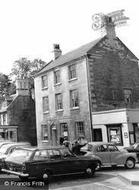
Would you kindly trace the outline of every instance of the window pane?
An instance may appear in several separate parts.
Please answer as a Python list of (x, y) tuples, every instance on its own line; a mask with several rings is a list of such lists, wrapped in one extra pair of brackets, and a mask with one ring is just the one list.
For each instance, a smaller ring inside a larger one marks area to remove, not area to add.
[(47, 75), (43, 76), (42, 77), (42, 88), (44, 88), (48, 86), (48, 79)]
[(71, 107), (79, 107), (79, 102), (78, 95), (78, 91), (76, 90), (72, 90), (70, 93), (70, 94)]
[(49, 111), (49, 101), (48, 96), (44, 97), (43, 98), (43, 112)]
[(58, 110), (63, 109), (62, 96), (62, 94), (56, 94), (56, 110)]
[(49, 126), (45, 125), (40, 126), (42, 127), (42, 140), (44, 140), (48, 141), (48, 127)]
[(79, 137), (83, 136), (84, 138), (85, 135), (84, 126), (83, 122), (77, 122), (75, 123), (76, 129), (76, 136)]
[(70, 65), (69, 68), (69, 79), (76, 78), (76, 65), (74, 64), (75, 65)]
[(54, 72), (54, 76), (55, 84), (60, 83), (60, 71), (58, 70)]

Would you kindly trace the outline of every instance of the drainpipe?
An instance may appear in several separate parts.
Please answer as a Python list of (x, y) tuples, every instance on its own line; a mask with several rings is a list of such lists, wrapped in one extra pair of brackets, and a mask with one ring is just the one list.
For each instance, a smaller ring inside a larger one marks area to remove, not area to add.
[(91, 99), (91, 95), (90, 84), (90, 80), (88, 79), (90, 79), (89, 64), (88, 59), (88, 55), (87, 54), (85, 55), (86, 61), (87, 75), (87, 81), (88, 89), (89, 103), (89, 111), (90, 115), (89, 113), (90, 117), (90, 122), (91, 126), (90, 124), (91, 129), (90, 127), (91, 137), (91, 141), (95, 140), (94, 139), (93, 134), (93, 129), (92, 116), (92, 112)]

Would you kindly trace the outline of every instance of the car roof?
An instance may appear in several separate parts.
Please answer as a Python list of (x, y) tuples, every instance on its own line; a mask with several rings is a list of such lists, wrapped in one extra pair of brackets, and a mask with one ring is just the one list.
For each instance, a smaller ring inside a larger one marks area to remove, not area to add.
[(101, 142), (88, 142), (88, 144), (90, 144), (94, 146), (105, 145), (114, 145), (114, 143)]
[(68, 149), (66, 147), (60, 146), (46, 146), (48, 147), (44, 146), (33, 146), (29, 147), (20, 147), (16, 149), (29, 150), (42, 150), (47, 149), (45, 150), (56, 149)]

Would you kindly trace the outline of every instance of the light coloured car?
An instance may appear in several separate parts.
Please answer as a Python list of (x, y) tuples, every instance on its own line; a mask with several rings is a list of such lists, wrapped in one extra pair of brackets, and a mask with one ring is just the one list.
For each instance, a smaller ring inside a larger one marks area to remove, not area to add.
[(21, 147), (30, 147), (31, 146), (30, 143), (26, 142), (15, 142), (11, 143), (5, 144), (0, 147), (0, 171), (1, 169), (1, 165), (3, 160), (9, 156), (16, 148)]
[(111, 143), (97, 142), (90, 142), (85, 145), (85, 146), (81, 148), (81, 151), (86, 152), (85, 156), (88, 155), (93, 155), (98, 156), (101, 160), (102, 166), (114, 166), (123, 165), (127, 168), (131, 169), (134, 168), (137, 161), (137, 157), (135, 153), (130, 153), (126, 151), (120, 150), (119, 150), (117, 146)]

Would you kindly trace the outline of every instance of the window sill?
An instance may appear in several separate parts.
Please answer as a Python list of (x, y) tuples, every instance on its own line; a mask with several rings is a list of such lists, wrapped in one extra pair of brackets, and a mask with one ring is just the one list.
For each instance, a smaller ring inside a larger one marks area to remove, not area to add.
[(69, 108), (72, 110), (79, 110), (79, 107), (71, 107), (73, 108)]
[(44, 143), (48, 142), (48, 140), (42, 140), (42, 143)]
[(42, 90), (47, 90), (48, 88), (49, 87), (46, 87), (42, 88)]
[(43, 114), (49, 114), (49, 111), (45, 111), (47, 112), (43, 112)]
[(62, 109), (58, 109), (60, 110), (56, 110), (56, 112), (63, 112), (65, 110)]
[(63, 83), (57, 83), (53, 86), (57, 87), (55, 86), (59, 86)]
[(73, 79), (69, 79), (69, 83), (70, 82), (77, 80), (77, 78), (71, 78)]

